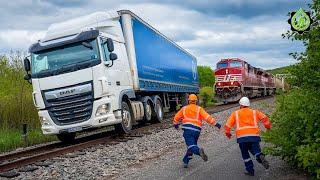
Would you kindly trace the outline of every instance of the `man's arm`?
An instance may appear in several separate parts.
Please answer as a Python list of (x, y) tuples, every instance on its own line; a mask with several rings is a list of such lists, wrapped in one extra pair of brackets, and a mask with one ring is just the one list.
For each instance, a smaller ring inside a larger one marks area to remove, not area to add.
[(182, 108), (176, 113), (174, 117), (173, 122), (174, 125), (178, 125), (181, 121), (183, 117), (183, 108), (185, 107)]
[(256, 109), (257, 115), (258, 120), (261, 120), (264, 125), (266, 129), (271, 129), (271, 124), (268, 117), (264, 114), (261, 112), (257, 110)]
[(222, 126), (218, 123), (217, 123), (215, 119), (202, 108), (200, 110), (200, 118), (204, 120), (208, 123), (215, 126), (220, 129), (221, 127)]
[(232, 113), (228, 119), (227, 122), (224, 127), (225, 127), (225, 133), (228, 138), (231, 138), (231, 130), (233, 127), (235, 123), (235, 113)]

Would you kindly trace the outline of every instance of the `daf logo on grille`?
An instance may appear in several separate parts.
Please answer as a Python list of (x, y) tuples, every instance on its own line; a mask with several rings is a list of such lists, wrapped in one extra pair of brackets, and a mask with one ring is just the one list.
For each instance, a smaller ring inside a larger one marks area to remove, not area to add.
[(56, 90), (52, 91), (45, 92), (45, 96), (47, 100), (52, 99), (61, 98), (59, 97), (64, 97), (72, 95), (85, 93), (93, 91), (92, 90), (92, 85), (90, 84), (84, 84), (86, 85), (81, 85), (72, 87), (65, 89)]
[(75, 89), (70, 89), (63, 91), (59, 92), (60, 96), (64, 96), (73, 94), (75, 91)]

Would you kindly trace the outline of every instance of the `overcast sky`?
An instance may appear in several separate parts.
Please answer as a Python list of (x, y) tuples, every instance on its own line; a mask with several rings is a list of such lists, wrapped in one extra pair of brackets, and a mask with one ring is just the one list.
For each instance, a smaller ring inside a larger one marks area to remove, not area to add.
[(289, 11), (296, 10), (301, 7), (307, 9), (307, 4), (311, 1), (299, 0), (188, 0), (103, 0), (4, 0), (0, 0), (0, 10), (1, 14), (0, 19), (1, 24), (0, 29), (0, 53), (6, 53), (11, 50), (18, 50), (27, 51), (27, 47), (45, 35), (46, 30), (51, 23), (59, 22), (67, 19), (84, 15), (98, 11), (103, 11), (125, 9), (129, 9), (167, 36), (172, 39), (198, 58), (198, 64), (207, 65), (213, 68), (218, 60), (222, 58), (233, 57), (238, 57), (242, 58), (255, 66), (267, 69), (284, 66), (297, 62), (289, 56), (288, 53), (303, 50), (302, 44), (297, 42), (292, 42), (286, 39), (282, 39), (281, 34), (291, 28), (287, 22)]

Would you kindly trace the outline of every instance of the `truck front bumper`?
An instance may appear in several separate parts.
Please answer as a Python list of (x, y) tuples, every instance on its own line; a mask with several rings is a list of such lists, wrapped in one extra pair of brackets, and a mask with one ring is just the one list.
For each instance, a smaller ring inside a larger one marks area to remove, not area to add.
[(111, 103), (110, 99), (108, 98), (101, 98), (103, 99), (95, 100), (93, 103), (93, 109), (92, 114), (89, 120), (83, 122), (66, 125), (62, 125), (62, 126), (55, 124), (53, 120), (51, 118), (47, 110), (41, 110), (37, 113), (42, 120), (41, 124), (43, 124), (41, 128), (43, 132), (43, 134), (59, 134), (65, 132), (69, 132), (70, 129), (76, 129), (83, 130), (91, 128), (100, 127), (121, 123), (121, 112), (119, 111), (112, 112), (114, 111), (110, 110), (107, 114), (96, 117), (96, 113), (97, 109), (100, 105)]

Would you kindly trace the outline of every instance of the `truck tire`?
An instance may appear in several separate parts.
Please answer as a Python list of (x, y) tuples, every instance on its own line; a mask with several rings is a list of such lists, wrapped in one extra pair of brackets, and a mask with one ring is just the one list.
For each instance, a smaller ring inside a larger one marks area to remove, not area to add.
[(148, 101), (144, 103), (144, 122), (148, 122), (151, 121), (152, 117), (152, 108), (151, 101), (148, 100)]
[(73, 143), (75, 139), (76, 133), (64, 133), (60, 134), (57, 134), (57, 138), (62, 142), (68, 144)]
[(157, 99), (154, 106), (153, 112), (153, 116), (156, 121), (157, 122), (158, 122), (162, 123), (164, 120), (164, 113), (162, 104), (160, 100), (158, 99)]
[(132, 129), (132, 124), (133, 116), (128, 104), (126, 103), (128, 102), (122, 102), (122, 122), (119, 124), (115, 125), (115, 128), (118, 133), (123, 134), (129, 133)]

